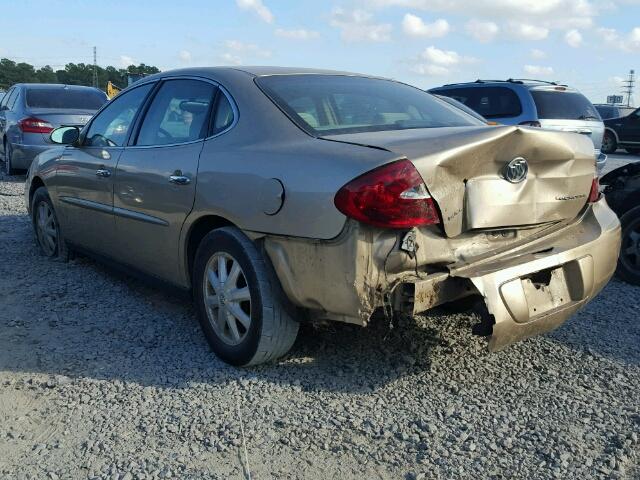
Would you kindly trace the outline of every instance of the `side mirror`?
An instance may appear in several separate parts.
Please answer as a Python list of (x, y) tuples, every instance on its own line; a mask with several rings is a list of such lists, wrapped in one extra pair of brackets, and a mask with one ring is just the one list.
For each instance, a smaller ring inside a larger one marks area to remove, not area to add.
[(65, 127), (61, 127), (54, 130), (50, 133), (50, 138), (53, 143), (59, 144), (70, 145), (76, 143), (78, 140), (80, 135), (80, 131), (78, 127), (70, 126)]

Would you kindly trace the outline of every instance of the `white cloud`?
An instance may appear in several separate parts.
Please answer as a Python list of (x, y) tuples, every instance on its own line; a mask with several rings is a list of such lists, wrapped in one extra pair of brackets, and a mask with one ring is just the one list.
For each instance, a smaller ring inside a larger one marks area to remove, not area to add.
[(255, 14), (264, 21), (268, 23), (272, 23), (274, 21), (274, 17), (271, 11), (263, 4), (262, 0), (235, 0), (238, 7), (244, 10), (253, 12)]
[(499, 31), (499, 27), (496, 23), (489, 21), (481, 21), (476, 19), (472, 19), (466, 23), (465, 28), (466, 32), (475, 39), (480, 42), (483, 43), (489, 42), (493, 40)]
[(135, 62), (132, 57), (125, 55), (121, 55), (120, 58), (120, 64), (122, 68), (126, 68), (132, 65), (135, 65)]
[(620, 34), (617, 30), (610, 28), (599, 28), (595, 31), (602, 39), (607, 46), (627, 52), (636, 52), (640, 51), (640, 27), (636, 27), (626, 34)]
[(411, 14), (406, 14), (403, 19), (402, 24), (403, 31), (410, 36), (414, 36), (430, 38), (436, 38), (445, 36), (450, 30), (450, 25), (445, 19), (437, 19), (434, 23), (427, 24), (418, 16)]
[(427, 76), (443, 76), (449, 74), (450, 70), (446, 67), (440, 65), (424, 64), (419, 64), (410, 69), (415, 73)]
[(192, 59), (192, 53), (186, 50), (181, 50), (178, 54), (179, 59), (181, 63), (186, 64), (191, 63)]
[(458, 64), (461, 60), (461, 56), (457, 52), (453, 51), (447, 51), (441, 50), (433, 46), (429, 46), (421, 54), (422, 58), (430, 62), (435, 64), (448, 66)]
[(548, 76), (553, 74), (554, 72), (553, 68), (549, 66), (527, 65), (525, 65), (523, 69), (527, 74), (539, 76)]
[(543, 59), (547, 57), (547, 53), (539, 49), (533, 48), (530, 52), (530, 56), (535, 59)]
[(256, 58), (267, 58), (271, 56), (271, 51), (262, 48), (257, 45), (243, 42), (236, 40), (227, 40), (224, 44), (226, 51), (221, 54), (220, 58), (225, 64), (236, 65), (240, 65), (245, 63), (245, 58), (253, 59)]
[(319, 36), (319, 33), (315, 31), (303, 29), (297, 29), (287, 30), (279, 28), (275, 30), (275, 35), (284, 38), (299, 40), (308, 40), (320, 37)]
[(372, 14), (366, 11), (358, 9), (348, 11), (336, 6), (332, 11), (330, 23), (333, 27), (340, 29), (342, 38), (347, 41), (362, 41), (381, 42), (389, 40), (392, 27), (390, 24), (378, 24), (374, 23)]
[(565, 34), (565, 40), (568, 45), (574, 48), (578, 48), (582, 45), (583, 39), (582, 34), (578, 30), (572, 29)]
[(549, 32), (548, 28), (525, 23), (513, 22), (509, 22), (508, 27), (509, 34), (518, 39), (525, 40), (538, 41), (547, 38)]

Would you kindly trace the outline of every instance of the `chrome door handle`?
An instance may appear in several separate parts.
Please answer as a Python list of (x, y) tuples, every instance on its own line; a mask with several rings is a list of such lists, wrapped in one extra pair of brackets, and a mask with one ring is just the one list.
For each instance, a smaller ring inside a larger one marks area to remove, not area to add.
[(174, 184), (181, 185), (186, 185), (190, 183), (190, 178), (186, 176), (182, 175), (171, 175), (169, 178), (169, 182)]
[(98, 169), (96, 172), (96, 176), (106, 178), (111, 176), (111, 172), (109, 170), (105, 169)]

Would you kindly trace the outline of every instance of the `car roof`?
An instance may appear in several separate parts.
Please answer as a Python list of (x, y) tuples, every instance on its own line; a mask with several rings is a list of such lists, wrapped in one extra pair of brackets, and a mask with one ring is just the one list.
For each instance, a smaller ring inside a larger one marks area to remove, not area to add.
[(78, 85), (59, 84), (41, 83), (20, 83), (13, 86), (18, 87), (25, 87), (29, 89), (60, 89), (81, 90), (88, 89), (100, 91), (100, 90), (94, 87)]
[(478, 79), (474, 81), (466, 82), (462, 82), (447, 84), (437, 88), (451, 87), (474, 86), (501, 85), (509, 84), (512, 85), (521, 85), (527, 87), (542, 87), (546, 86), (555, 87), (555, 86), (568, 88), (566, 84), (561, 84), (556, 82), (532, 79), (522, 79), (511, 78), (504, 80), (497, 80), (493, 79), (489, 80), (482, 79)]
[(211, 67), (198, 67), (169, 70), (145, 77), (145, 80), (159, 78), (164, 78), (174, 76), (198, 76), (215, 79), (221, 76), (227, 77), (239, 74), (249, 75), (253, 77), (280, 75), (303, 75), (308, 74), (354, 76), (373, 78), (381, 78), (373, 76), (351, 72), (321, 69), (294, 67), (262, 66), (215, 66)]

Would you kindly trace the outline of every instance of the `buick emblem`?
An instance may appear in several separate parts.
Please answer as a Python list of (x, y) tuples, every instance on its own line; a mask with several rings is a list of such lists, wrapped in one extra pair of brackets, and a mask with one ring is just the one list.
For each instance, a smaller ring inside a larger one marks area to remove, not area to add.
[(504, 167), (503, 172), (503, 177), (508, 181), (512, 183), (519, 183), (525, 180), (527, 176), (528, 172), (528, 165), (527, 160), (521, 157), (517, 157), (512, 160)]

